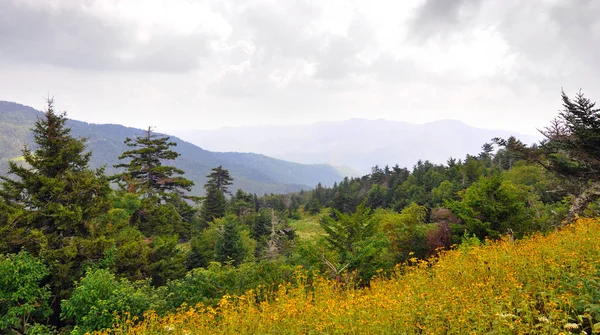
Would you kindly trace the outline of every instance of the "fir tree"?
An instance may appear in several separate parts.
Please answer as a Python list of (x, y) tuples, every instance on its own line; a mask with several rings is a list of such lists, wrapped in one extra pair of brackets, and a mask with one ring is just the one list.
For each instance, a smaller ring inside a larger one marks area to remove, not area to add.
[(245, 251), (242, 239), (241, 228), (236, 218), (232, 216), (227, 216), (223, 225), (220, 230), (218, 238), (215, 245), (215, 259), (221, 263), (231, 262), (235, 265), (238, 265), (243, 259), (245, 255)]
[(564, 178), (572, 184), (575, 189), (572, 204), (567, 217), (568, 221), (582, 214), (589, 204), (600, 198), (600, 109), (596, 107), (596, 103), (587, 98), (580, 92), (572, 99), (562, 91), (561, 95), (563, 103), (563, 109), (547, 128), (539, 132), (546, 138), (537, 145), (527, 147), (521, 142), (512, 138), (507, 139), (495, 138), (494, 142), (503, 147), (514, 156), (538, 163), (546, 169)]
[(227, 207), (227, 202), (225, 198), (225, 194), (228, 193), (227, 186), (231, 185), (233, 180), (230, 176), (228, 170), (222, 168), (222, 166), (212, 169), (213, 172), (207, 176), (209, 180), (204, 186), (206, 193), (200, 212), (202, 220), (206, 223), (213, 221), (214, 219), (223, 217), (226, 213)]
[(204, 223), (212, 222), (215, 219), (223, 217), (226, 214), (227, 202), (223, 193), (215, 187), (211, 185), (206, 187), (206, 195), (201, 207), (200, 211), (200, 215)]
[(50, 268), (50, 279), (55, 311), (58, 309), (60, 300), (68, 295), (73, 282), (84, 265), (101, 260), (105, 251), (112, 243), (101, 236), (101, 232), (96, 231), (93, 219), (106, 211), (109, 205), (107, 198), (110, 191), (109, 182), (102, 169), (94, 170), (89, 169), (90, 152), (85, 152), (85, 139), (75, 139), (70, 134), (70, 128), (65, 126), (66, 113), (55, 113), (52, 100), (48, 99), (45, 115), (36, 121), (32, 130), (37, 148), (33, 151), (27, 148), (23, 149), (23, 157), (26, 165), (22, 166), (14, 162), (9, 162), (9, 177), (2, 177), (2, 187), (0, 191), (0, 211), (5, 221), (0, 223), (0, 253), (9, 252), (16, 252), (23, 248), (33, 254), (44, 258)]
[(169, 137), (160, 137), (152, 132), (149, 127), (144, 136), (137, 136), (135, 140), (126, 137), (125, 143), (133, 149), (124, 152), (118, 159), (129, 159), (129, 163), (121, 163), (114, 166), (117, 168), (125, 168), (126, 171), (112, 178), (117, 180), (121, 188), (133, 193), (139, 193), (143, 194), (148, 198), (156, 197), (166, 201), (170, 199), (174, 196), (183, 196), (186, 190), (189, 192), (194, 184), (193, 182), (183, 177), (184, 171), (172, 166), (163, 165), (163, 161), (174, 160), (181, 155), (170, 148), (176, 146), (176, 142), (169, 142)]
[(228, 169), (223, 169), (221, 165), (212, 169), (211, 173), (207, 177), (210, 179), (206, 185), (213, 186), (224, 194), (228, 194), (229, 192), (227, 187), (231, 185), (233, 180), (230, 175)]

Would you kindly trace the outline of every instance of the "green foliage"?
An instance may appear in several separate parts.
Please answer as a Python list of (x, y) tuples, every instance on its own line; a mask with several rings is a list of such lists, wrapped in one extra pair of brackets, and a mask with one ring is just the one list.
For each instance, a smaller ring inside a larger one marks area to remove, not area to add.
[(41, 321), (53, 313), (49, 306), (50, 290), (49, 286), (41, 284), (49, 273), (47, 268), (42, 261), (33, 257), (25, 251), (22, 251), (17, 254), (12, 254), (0, 255), (0, 332), (7, 332), (11, 330), (17, 333), (25, 333), (34, 322)]
[(457, 193), (460, 189), (458, 184), (449, 180), (444, 180), (446, 181), (441, 182), (439, 186), (431, 190), (432, 202), (435, 204), (442, 204), (448, 200), (457, 200)]
[(125, 152), (118, 158), (130, 160), (126, 163), (115, 164), (115, 168), (125, 168), (126, 171), (113, 177), (118, 183), (122, 189), (132, 193), (138, 193), (143, 194), (148, 198), (158, 198), (164, 201), (168, 201), (174, 196), (183, 196), (186, 190), (189, 192), (194, 184), (193, 182), (181, 176), (185, 171), (172, 166), (163, 165), (164, 160), (175, 160), (180, 154), (169, 148), (176, 146), (176, 142), (169, 142), (169, 137), (158, 137), (149, 127), (144, 136), (137, 136), (135, 140), (126, 137), (125, 144), (133, 149)]
[(401, 213), (397, 213), (386, 211), (380, 211), (376, 213), (377, 218), (380, 222), (381, 228), (383, 232), (388, 238), (390, 245), (390, 250), (396, 263), (401, 263), (413, 257), (422, 258), (426, 258), (430, 252), (427, 243), (427, 235), (435, 226), (426, 223), (426, 218), (427, 212), (426, 207), (412, 203), (403, 209)]
[(157, 198), (143, 198), (140, 209), (131, 217), (132, 224), (137, 227), (145, 236), (166, 235), (176, 234), (183, 240), (189, 239), (191, 228), (189, 222), (185, 222), (179, 212), (172, 202), (178, 200), (173, 200), (168, 203), (163, 204), (159, 203)]
[(272, 219), (271, 211), (265, 208), (263, 208), (255, 214), (252, 219), (250, 229), (251, 227), (251, 235), (255, 240), (259, 240), (263, 237), (269, 235), (271, 231), (271, 227)]
[(129, 215), (133, 215), (141, 206), (142, 202), (136, 194), (130, 193), (120, 193), (119, 196), (113, 197), (113, 203), (112, 207), (116, 209), (122, 209)]
[[(70, 134), (70, 129), (65, 126), (66, 118), (64, 113), (56, 113), (53, 108), (53, 101), (49, 99), (47, 110), (42, 118), (37, 120), (32, 130), (36, 149), (32, 151), (26, 148), (22, 151), (27, 167), (11, 162), (9, 168), (10, 177), (0, 177), (3, 181), (0, 193), (0, 211), (4, 213), (4, 220), (0, 222), (2, 231), (9, 234), (0, 236), (2, 252), (15, 252), (23, 248), (35, 255), (45, 259), (50, 269), (49, 283), (54, 297), (53, 301), (58, 301), (69, 294), (73, 282), (82, 273), (82, 266), (95, 263), (104, 258), (104, 251), (113, 245), (95, 227), (94, 220), (109, 208), (108, 196), (111, 192), (108, 181), (101, 169), (93, 171), (88, 168), (91, 152), (85, 152), (85, 140), (73, 138)], [(58, 311), (58, 304), (52, 306)]]
[[(396, 166), (374, 167), (371, 174), (358, 178), (347, 178), (330, 188), (318, 184), (314, 191), (291, 194), (266, 194), (260, 198), (240, 190), (228, 197), (233, 178), (221, 165), (213, 169), (205, 186), (206, 195), (200, 209), (194, 207), (185, 194), (193, 184), (181, 176), (183, 170), (162, 164), (178, 157), (169, 138), (153, 135), (149, 129), (145, 136), (125, 140), (129, 148), (120, 158), (128, 161), (115, 166), (127, 169), (114, 179), (122, 186), (120, 191), (112, 193), (102, 170), (88, 170), (90, 154), (84, 152), (84, 141), (70, 138), (63, 114), (53, 114), (52, 106), (34, 130), (38, 151), (24, 150), (23, 165), (11, 164), (12, 177), (4, 177), (0, 198), (0, 252), (15, 252), (24, 249), (46, 261), (49, 271), (37, 269), (37, 260), (29, 256), (21, 261), (38, 270), (28, 272), (8, 284), (30, 285), (24, 292), (25, 301), (10, 307), (0, 298), (0, 312), (13, 311), (5, 329), (28, 333), (53, 332), (38, 322), (49, 315), (48, 301), (54, 301), (55, 313), (49, 324), (82, 333), (110, 326), (117, 316), (125, 312), (141, 317), (144, 310), (152, 308), (164, 313), (186, 304), (204, 303), (214, 304), (225, 294), (240, 294), (249, 289), (256, 289), (258, 301), (270, 297), (276, 284), (289, 281), (293, 266), (330, 273), (337, 289), (340, 282), (367, 285), (380, 270), (390, 270), (395, 263), (414, 263), (416, 258), (428, 258), (439, 247), (450, 248), (452, 231), (454, 240), (467, 255), (486, 238), (498, 238), (508, 233), (518, 237), (559, 225), (572, 202), (568, 195), (580, 191), (582, 182), (597, 183), (589, 174), (594, 169), (596, 149), (586, 145), (594, 142), (594, 127), (585, 127), (586, 122), (593, 122), (597, 111), (583, 99), (566, 105), (563, 123), (556, 123), (567, 139), (555, 137), (540, 147), (527, 148), (516, 140), (495, 141), (503, 147), (495, 154), (493, 144), (484, 144), (481, 154), (461, 160), (449, 159), (444, 166), (421, 160), (410, 170)], [(520, 158), (523, 152), (536, 153), (535, 160), (554, 168), (559, 166), (579, 183), (567, 182)], [(592, 283), (585, 283), (590, 299), (571, 306), (584, 316), (598, 312)], [(583, 213), (595, 216), (600, 210), (597, 203), (592, 202)], [(587, 156), (572, 150), (583, 150), (570, 145), (575, 138), (587, 150)], [(5, 272), (16, 264), (4, 262), (0, 267)], [(58, 317), (58, 303), (62, 300), (62, 324)], [(78, 280), (77, 288), (71, 296), (72, 283)], [(53, 291), (51, 296), (43, 296), (49, 289)], [(570, 119), (579, 112), (585, 115)]]
[(213, 187), (220, 191), (221, 193), (225, 194), (229, 193), (228, 186), (232, 185), (233, 178), (231, 177), (228, 170), (219, 165), (218, 167), (212, 169), (212, 172), (206, 177), (210, 179), (205, 186), (207, 188)]
[(222, 224), (219, 228), (219, 234), (215, 243), (215, 259), (219, 262), (224, 263), (228, 263), (230, 262), (235, 265), (240, 264), (245, 257), (247, 256), (248, 252), (245, 248), (242, 237), (242, 229), (238, 220), (238, 219), (232, 216), (227, 216), (222, 220)]
[(330, 217), (324, 217), (321, 221), (321, 225), (327, 234), (326, 239), (332, 247), (340, 253), (342, 262), (346, 260), (352, 251), (353, 246), (356, 242), (364, 240), (374, 235), (376, 231), (376, 223), (371, 216), (371, 209), (362, 204), (357, 207), (355, 214), (347, 214), (341, 213), (337, 210), (333, 210), (337, 219), (337, 221)]
[(222, 217), (225, 216), (227, 209), (227, 202), (224, 195), (228, 193), (227, 187), (232, 184), (232, 180), (233, 180), (229, 174), (228, 170), (222, 168), (222, 166), (218, 166), (212, 170), (213, 172), (207, 176), (209, 180), (204, 186), (206, 193), (200, 212), (201, 217), (205, 224)]
[(296, 243), (292, 253), (289, 257), (289, 263), (301, 266), (309, 272), (316, 271), (324, 273), (328, 270), (323, 262), (323, 258), (330, 260), (337, 260), (339, 256), (336, 251), (331, 249), (327, 241), (323, 237), (319, 238), (305, 239), (300, 238)]
[(374, 184), (368, 192), (366, 198), (366, 205), (371, 208), (379, 208), (387, 206), (387, 189), (382, 186), (378, 184)]
[(463, 228), (470, 234), (475, 234), (479, 239), (490, 238), (499, 238), (501, 234), (507, 234), (510, 228), (518, 237), (531, 230), (531, 222), (534, 214), (528, 204), (529, 194), (528, 190), (525, 186), (512, 184), (512, 182), (503, 180), (500, 175), (495, 175), (476, 182), (460, 194), (461, 200), (448, 202), (448, 206), (463, 223), (459, 229)]
[(564, 176), (577, 179), (586, 182), (591, 179), (597, 180), (599, 176), (600, 160), (600, 109), (596, 108), (594, 103), (580, 92), (572, 99), (562, 92), (563, 108), (558, 117), (542, 133), (548, 140), (542, 144), (542, 149), (546, 151), (550, 169)]
[(134, 281), (143, 279), (147, 277), (149, 273), (149, 266), (151, 249), (150, 244), (139, 230), (130, 227), (122, 230), (118, 233), (115, 240), (116, 244), (116, 272), (119, 276), (127, 278)]
[[(388, 241), (384, 235), (377, 232), (378, 223), (372, 215), (371, 209), (366, 207), (364, 203), (359, 205), (353, 214), (345, 214), (338, 211), (334, 210), (337, 220), (335, 220), (330, 217), (325, 217), (321, 220), (321, 224), (326, 233), (325, 239), (329, 244), (338, 254), (341, 265), (341, 269), (347, 268), (348, 272), (357, 271), (360, 279), (367, 283), (377, 270), (383, 267), (389, 266), (389, 260), (385, 258), (387, 249), (389, 245)], [(341, 270), (337, 269), (335, 275), (338, 276)]]
[(152, 284), (155, 286), (159, 286), (163, 285), (169, 280), (180, 278), (185, 275), (186, 267), (186, 254), (178, 247), (176, 234), (171, 236), (157, 236), (152, 238), (150, 254), (149, 255), (149, 272), (152, 278)]
[(312, 195), (306, 205), (305, 208), (306, 211), (313, 215), (317, 214), (321, 211), (322, 205), (319, 200), (317, 196)]
[(231, 200), (231, 211), (238, 216), (243, 219), (248, 215), (252, 214), (255, 210), (254, 205), (254, 197), (250, 194), (247, 193), (240, 189), (239, 188), (235, 195)]
[(191, 249), (187, 257), (187, 268), (190, 269), (201, 267), (207, 267), (211, 262), (215, 261), (215, 245), (219, 235), (219, 224), (220, 220), (217, 220), (217, 223), (211, 222), (208, 227), (201, 232), (195, 235), (190, 241)]
[(224, 194), (219, 189), (212, 185), (208, 185), (206, 188), (206, 194), (201, 206), (200, 213), (203, 222), (206, 224), (216, 219), (221, 218), (226, 214), (227, 207), (227, 203)]
[(168, 283), (166, 289), (168, 293), (168, 310), (173, 310), (185, 304), (192, 306), (198, 303), (216, 305), (222, 296), (226, 294), (233, 295), (240, 295), (251, 289), (256, 290), (260, 297), (262, 292), (266, 295), (276, 291), (278, 285), (293, 281), (294, 267), (280, 262), (263, 262), (257, 263), (249, 262), (240, 264), (238, 267), (224, 266), (219, 263), (212, 263), (206, 268), (196, 268), (187, 273), (185, 277)]
[(111, 272), (105, 269), (89, 270), (77, 285), (70, 299), (62, 301), (61, 319), (75, 322), (76, 326), (72, 334), (80, 334), (111, 327), (116, 320), (117, 316), (123, 316), (125, 312), (132, 316), (141, 317), (146, 310), (161, 308), (165, 303), (160, 293), (151, 287), (147, 281), (141, 281), (133, 283), (125, 279), (117, 280)]
[(510, 154), (539, 164), (546, 169), (561, 177), (572, 186), (574, 197), (567, 217), (568, 221), (583, 214), (589, 204), (600, 198), (600, 151), (600, 111), (591, 100), (587, 98), (580, 92), (571, 98), (562, 92), (563, 109), (559, 114), (558, 118), (554, 119), (548, 127), (540, 132), (546, 137), (540, 144), (528, 147), (513, 137), (507, 139), (495, 138), (494, 141), (507, 150)]

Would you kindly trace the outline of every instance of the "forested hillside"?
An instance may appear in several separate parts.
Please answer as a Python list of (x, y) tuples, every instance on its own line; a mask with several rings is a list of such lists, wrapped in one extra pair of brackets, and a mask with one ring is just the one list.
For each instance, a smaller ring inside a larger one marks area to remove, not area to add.
[[(93, 155), (85, 141), (73, 136), (65, 115), (54, 110), (52, 100), (31, 130), (32, 146), (21, 151), (21, 160), (11, 160), (0, 185), (0, 331), (21, 334), (83, 334), (96, 332), (117, 334), (268, 333), (561, 333), (600, 332), (598, 238), (600, 234), (600, 109), (581, 93), (572, 97), (562, 94), (562, 112), (541, 131), (544, 140), (531, 146), (514, 137), (496, 137), (482, 143), (479, 154), (447, 159), (443, 165), (419, 160), (412, 167), (374, 166), (369, 174), (328, 185), (317, 183), (314, 190), (260, 196), (234, 187), (237, 176), (220, 163), (207, 171), (203, 185), (195, 184), (178, 162), (185, 147), (149, 130), (126, 137), (113, 174), (90, 165)], [(222, 154), (217, 162), (236, 162), (242, 165), (264, 164), (259, 157)], [(193, 186), (205, 189), (201, 198), (191, 192)]]
[[(193, 193), (199, 194), (203, 191), (201, 186), (206, 182), (206, 176), (212, 167), (223, 165), (235, 176), (234, 190), (241, 188), (249, 192), (261, 194), (268, 193), (286, 193), (310, 188), (320, 182), (330, 185), (343, 178), (334, 167), (326, 165), (315, 165), (299, 164), (250, 153), (221, 153), (208, 151), (172, 136), (181, 156), (174, 164), (185, 171), (188, 178), (196, 182), (197, 186), (193, 189)], [(143, 134), (144, 130), (115, 125), (96, 125), (69, 119), (67, 123), (75, 137), (88, 137), (87, 147), (93, 153), (89, 165), (94, 168), (107, 164), (107, 173), (115, 173), (113, 165), (117, 163), (117, 158), (126, 148), (123, 142), (125, 138)], [(7, 160), (20, 158), (23, 145), (32, 145), (33, 138), (29, 130), (41, 113), (29, 107), (9, 102), (0, 101), (0, 172), (6, 172)]]

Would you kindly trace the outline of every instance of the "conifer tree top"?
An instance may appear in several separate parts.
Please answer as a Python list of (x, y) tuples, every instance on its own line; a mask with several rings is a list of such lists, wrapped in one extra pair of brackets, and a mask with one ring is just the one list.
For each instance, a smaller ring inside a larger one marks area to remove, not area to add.
[(65, 126), (67, 118), (65, 112), (59, 113), (55, 112), (54, 107), (54, 100), (51, 98), (47, 98), (47, 109), (42, 117), (37, 119), (32, 130), (34, 138), (37, 148), (32, 152), (26, 147), (23, 152), (24, 160), (34, 169), (46, 177), (55, 177), (69, 169), (76, 171), (81, 171), (88, 168), (89, 162), (91, 156), (90, 152), (84, 153), (85, 147), (85, 139), (78, 139), (74, 138), (70, 135), (71, 129)]
[(119, 181), (120, 186), (130, 192), (134, 192), (145, 193), (148, 197), (157, 196), (165, 201), (173, 195), (183, 195), (184, 191), (190, 191), (194, 183), (183, 177), (184, 171), (173, 166), (162, 165), (165, 161), (174, 160), (181, 155), (170, 148), (178, 145), (174, 142), (170, 142), (168, 136), (161, 137), (153, 133), (151, 128), (149, 127), (143, 136), (138, 136), (134, 139), (128, 138), (123, 142), (133, 149), (124, 152), (119, 158), (120, 160), (129, 159), (130, 162), (113, 165), (117, 168), (124, 168), (127, 170), (113, 178)]

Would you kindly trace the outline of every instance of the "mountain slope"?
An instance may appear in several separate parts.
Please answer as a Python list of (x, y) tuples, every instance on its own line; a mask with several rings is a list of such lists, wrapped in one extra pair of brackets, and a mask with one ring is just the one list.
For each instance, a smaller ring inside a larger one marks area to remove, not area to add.
[[(195, 182), (194, 193), (200, 194), (207, 175), (213, 167), (220, 165), (229, 170), (234, 180), (233, 191), (239, 188), (251, 193), (279, 193), (311, 188), (319, 182), (329, 185), (343, 178), (331, 165), (312, 165), (293, 163), (256, 154), (231, 152), (221, 153), (208, 151), (175, 137), (170, 139), (178, 144), (174, 149), (182, 155), (173, 164), (187, 172), (185, 176)], [(143, 134), (143, 130), (111, 124), (97, 125), (68, 119), (67, 126), (72, 127), (72, 134), (77, 137), (86, 137), (88, 149), (92, 151), (91, 166), (97, 167), (107, 164), (107, 173), (111, 174), (117, 172), (112, 166), (117, 163), (119, 155), (128, 148), (123, 142), (125, 138)], [(9, 102), (0, 101), (0, 172), (5, 173), (8, 159), (20, 158), (23, 145), (32, 146), (33, 140), (30, 129), (41, 112), (27, 106)]]
[[(411, 167), (420, 159), (429, 160), (435, 163), (444, 163), (449, 157), (464, 158), (466, 154), (477, 154), (484, 143), (497, 136), (504, 137), (514, 135), (528, 144), (539, 139), (534, 136), (499, 130), (482, 129), (469, 126), (459, 121), (451, 120), (444, 120), (423, 124), (412, 124), (404, 122), (381, 120), (352, 119), (347, 121), (333, 122), (325, 122), (303, 125), (275, 126), (227, 127), (214, 130), (183, 130), (172, 132), (191, 142), (211, 150), (222, 151), (232, 150), (233, 146), (242, 151), (255, 152), (282, 159), (304, 163), (323, 163), (346, 166), (367, 174), (374, 165), (396, 165)], [(234, 141), (242, 137), (244, 141)]]

